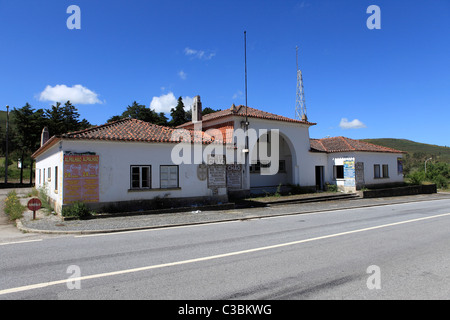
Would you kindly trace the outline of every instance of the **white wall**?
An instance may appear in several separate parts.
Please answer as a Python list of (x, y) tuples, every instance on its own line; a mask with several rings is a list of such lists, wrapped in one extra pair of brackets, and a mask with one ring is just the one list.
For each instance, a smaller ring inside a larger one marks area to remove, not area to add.
[[(366, 185), (377, 184), (393, 183), (398, 182), (403, 182), (403, 174), (399, 174), (397, 171), (397, 158), (401, 158), (403, 154), (388, 153), (366, 152), (356, 152), (356, 162), (364, 162), (364, 177)], [(389, 178), (374, 178), (374, 164), (379, 164), (382, 173), (382, 165), (387, 163), (389, 171)]]
[[(99, 202), (113, 202), (137, 200), (149, 200), (159, 197), (183, 198), (198, 197), (226, 196), (226, 188), (218, 188), (217, 194), (213, 195), (213, 191), (209, 189), (207, 180), (200, 181), (197, 174), (198, 164), (194, 164), (193, 160), (194, 154), (191, 155), (191, 164), (182, 164), (178, 166), (179, 180), (179, 187), (168, 189), (160, 188), (160, 165), (174, 165), (171, 158), (172, 149), (178, 144), (172, 143), (148, 143), (75, 140), (65, 140), (56, 144), (44, 153), (36, 158), (36, 166), (35, 179), (37, 188), (45, 187), (48, 195), (54, 203), (56, 211), (60, 213), (63, 202), (63, 156), (65, 152), (81, 153), (92, 152), (99, 156)], [(132, 165), (151, 165), (151, 189), (137, 190), (131, 190), (130, 171)], [(56, 165), (58, 169), (58, 189), (54, 187)], [(51, 171), (51, 179), (47, 179), (49, 167)], [(45, 181), (43, 176), (45, 169)], [(39, 181), (39, 171), (41, 176)]]
[[(62, 204), (63, 188), (62, 182), (63, 162), (63, 154), (60, 148), (60, 144), (57, 143), (44, 153), (36, 158), (35, 183), (36, 189), (45, 189), (46, 194), (50, 197), (51, 201), (54, 202), (55, 208), (59, 213)], [(55, 188), (55, 168), (58, 167), (57, 172), (57, 188)], [(48, 173), (49, 169), (51, 173), (48, 179)]]
[[(99, 183), (100, 187), (99, 194), (99, 202), (108, 202), (151, 199), (158, 197), (187, 197), (208, 196), (212, 195), (211, 190), (207, 188), (207, 181), (200, 181), (197, 176), (197, 164), (185, 164), (179, 165), (179, 189), (160, 189), (160, 165), (173, 165), (171, 154), (172, 148), (177, 144), (173, 143), (150, 143), (128, 142), (80, 141), (63, 141), (63, 149), (67, 151), (78, 152), (95, 152), (99, 157), (100, 172)], [(130, 190), (130, 165), (151, 165), (151, 190)], [(222, 195), (225, 190), (220, 190)]]
[[(325, 179), (343, 188), (344, 186), (344, 179), (335, 180), (333, 177), (333, 165), (343, 165), (344, 160), (354, 160), (356, 162), (364, 162), (364, 184), (367, 185), (386, 184), (391, 183), (403, 182), (403, 174), (398, 174), (397, 169), (397, 158), (402, 158), (401, 154), (374, 152), (342, 152), (338, 153), (332, 153), (328, 154), (328, 165), (329, 171)], [(382, 173), (382, 165), (387, 164), (389, 171), (389, 178), (374, 178), (374, 164), (379, 164)]]

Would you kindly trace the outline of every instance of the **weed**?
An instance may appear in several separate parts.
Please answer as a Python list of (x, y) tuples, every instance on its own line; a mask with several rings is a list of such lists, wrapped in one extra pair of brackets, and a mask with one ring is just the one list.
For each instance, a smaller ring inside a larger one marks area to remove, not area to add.
[(21, 205), (20, 201), (15, 190), (11, 190), (7, 195), (7, 197), (5, 200), (5, 207), (4, 211), (9, 217), (11, 221), (22, 218), (24, 212), (26, 208), (25, 206)]

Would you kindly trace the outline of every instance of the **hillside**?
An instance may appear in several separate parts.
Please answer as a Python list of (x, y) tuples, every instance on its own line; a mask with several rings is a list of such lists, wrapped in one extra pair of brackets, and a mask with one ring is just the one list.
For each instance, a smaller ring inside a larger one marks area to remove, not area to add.
[(380, 139), (361, 139), (364, 141), (375, 144), (396, 149), (407, 152), (410, 157), (418, 159), (433, 157), (433, 160), (450, 163), (450, 147), (442, 146), (420, 143), (409, 140), (403, 139), (382, 138)]

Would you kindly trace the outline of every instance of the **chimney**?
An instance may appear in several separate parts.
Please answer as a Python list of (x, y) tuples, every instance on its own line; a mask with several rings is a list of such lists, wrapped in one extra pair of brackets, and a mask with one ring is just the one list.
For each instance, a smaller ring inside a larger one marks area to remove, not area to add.
[(41, 142), (40, 146), (43, 146), (49, 139), (49, 132), (47, 127), (44, 127), (41, 134)]
[(193, 100), (193, 104), (191, 109), (192, 113), (192, 122), (201, 122), (202, 120), (202, 104), (200, 100), (200, 96), (198, 95), (196, 96), (195, 96)]

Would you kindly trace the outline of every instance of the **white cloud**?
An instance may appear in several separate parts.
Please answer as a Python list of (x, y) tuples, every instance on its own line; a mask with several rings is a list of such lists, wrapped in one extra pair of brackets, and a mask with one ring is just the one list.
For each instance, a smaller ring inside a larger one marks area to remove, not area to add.
[(178, 76), (181, 78), (179, 79), (186, 80), (187, 76), (187, 74), (182, 70), (178, 72)]
[(240, 90), (238, 90), (232, 97), (232, 99), (235, 99), (243, 97), (243, 92)]
[(307, 1), (302, 1), (301, 3), (297, 3), (296, 5), (296, 9), (303, 9), (303, 8), (311, 6), (311, 4), (306, 2)]
[(65, 102), (69, 100), (74, 104), (100, 104), (103, 102), (98, 99), (98, 94), (79, 84), (71, 87), (64, 85), (56, 85), (53, 87), (49, 85), (40, 93), (39, 98), (40, 101)]
[(348, 121), (348, 119), (346, 118), (342, 118), (339, 125), (341, 129), (355, 129), (366, 128), (366, 125), (359, 120), (357, 119), (351, 120), (353, 121)]
[[(172, 92), (167, 93), (169, 94), (162, 95), (158, 97), (153, 97), (153, 98), (150, 104), (150, 108), (155, 110), (157, 113), (162, 112), (168, 114), (170, 114), (171, 109), (176, 107), (178, 102), (177, 100), (178, 100)], [(186, 97), (182, 97), (183, 102), (186, 111), (190, 109), (193, 102), (193, 98), (188, 96), (184, 96)]]
[(185, 55), (202, 60), (209, 60), (213, 58), (216, 55), (215, 52), (210, 52), (208, 53), (203, 50), (199, 50), (193, 49), (186, 47), (184, 51), (185, 53)]
[(186, 112), (187, 111), (191, 109), (193, 102), (193, 97), (185, 96), (186, 97), (182, 97), (183, 103), (185, 107)]

